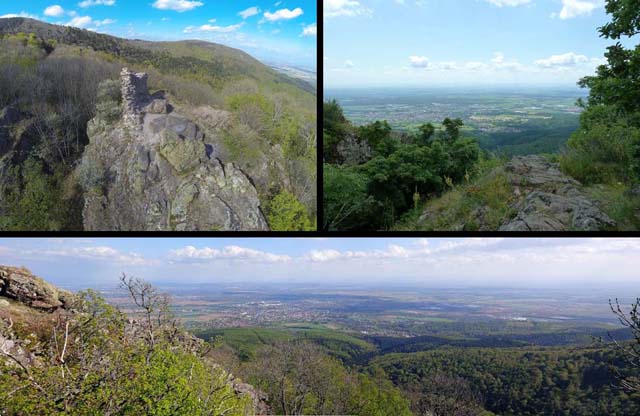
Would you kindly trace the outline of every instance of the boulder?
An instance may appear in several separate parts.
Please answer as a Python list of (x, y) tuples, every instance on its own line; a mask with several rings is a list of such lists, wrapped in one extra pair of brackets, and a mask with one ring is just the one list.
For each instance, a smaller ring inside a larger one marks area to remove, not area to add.
[(250, 397), (253, 403), (254, 412), (255, 416), (268, 415), (272, 414), (271, 409), (267, 402), (268, 396), (263, 392), (257, 389), (253, 386), (249, 384), (234, 380), (233, 383), (233, 387), (236, 394), (242, 395), (246, 395)]
[(156, 99), (158, 98), (150, 100), (152, 101), (144, 107), (143, 112), (147, 113), (158, 114), (164, 114), (168, 113), (168, 104), (166, 99)]
[(518, 203), (514, 206), (517, 210), (516, 216), (501, 226), (499, 231), (596, 231), (616, 226), (615, 222), (599, 208), (596, 202), (588, 198), (581, 189), (580, 183), (574, 179), (565, 175), (561, 172), (557, 163), (553, 163), (540, 155), (514, 157), (505, 167), (510, 181), (514, 186)]
[(37, 309), (47, 311), (54, 311), (60, 308), (67, 309), (71, 309), (76, 299), (72, 293), (58, 288), (32, 274), (27, 269), (5, 266), (0, 266), (0, 297), (11, 299)]

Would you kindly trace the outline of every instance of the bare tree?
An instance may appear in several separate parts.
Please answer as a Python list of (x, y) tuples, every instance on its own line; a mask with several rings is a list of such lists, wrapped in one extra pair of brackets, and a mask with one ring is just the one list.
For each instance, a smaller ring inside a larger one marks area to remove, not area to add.
[(142, 322), (140, 323), (145, 333), (145, 339), (151, 351), (153, 350), (159, 336), (166, 336), (170, 339), (177, 334), (178, 328), (178, 324), (176, 319), (170, 309), (171, 299), (168, 294), (158, 292), (156, 288), (148, 282), (138, 278), (128, 276), (123, 272), (120, 278), (121, 287), (127, 291), (136, 307), (140, 309), (142, 316)]
[(615, 301), (609, 300), (609, 304), (612, 311), (617, 317), (620, 323), (631, 331), (633, 339), (629, 342), (620, 342), (616, 340), (609, 333), (609, 337), (613, 342), (615, 346), (621, 353), (627, 363), (636, 375), (628, 376), (620, 376), (622, 387), (629, 391), (640, 392), (640, 355), (640, 298), (636, 298), (635, 303), (631, 304), (631, 309), (627, 312), (622, 308), (617, 297)]

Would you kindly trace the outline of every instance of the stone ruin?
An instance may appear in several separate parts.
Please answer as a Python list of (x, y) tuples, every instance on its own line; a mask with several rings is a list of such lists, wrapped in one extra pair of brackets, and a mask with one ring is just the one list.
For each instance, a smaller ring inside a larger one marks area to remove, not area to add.
[(164, 92), (160, 91), (152, 95), (149, 94), (147, 83), (148, 78), (148, 74), (142, 72), (137, 74), (125, 67), (121, 72), (121, 83), (123, 107), (123, 118), (126, 124), (132, 128), (139, 129), (142, 125), (144, 113), (161, 114), (165, 114), (169, 112), (170, 108), (164, 96)]

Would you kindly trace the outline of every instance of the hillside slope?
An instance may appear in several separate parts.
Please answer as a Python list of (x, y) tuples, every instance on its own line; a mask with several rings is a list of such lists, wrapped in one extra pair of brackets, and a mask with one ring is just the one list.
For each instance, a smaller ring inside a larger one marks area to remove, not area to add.
[[(120, 414), (192, 415), (223, 414), (239, 416), (270, 413), (263, 394), (230, 374), (204, 354), (206, 344), (185, 331), (160, 307), (158, 294), (147, 289), (143, 298), (140, 305), (152, 306), (151, 321), (144, 319), (144, 314), (127, 317), (119, 310), (108, 305), (94, 292), (88, 291), (75, 294), (62, 290), (31, 274), (27, 269), (0, 265), (0, 413), (5, 414), (45, 414), (49, 415)], [(132, 296), (139, 296), (144, 288), (139, 280), (127, 280), (133, 289)]]
[(473, 180), (455, 187), (441, 196), (426, 202), (423, 207), (410, 212), (397, 226), (398, 229), (408, 230), (525, 231), (591, 231), (616, 229), (619, 225), (604, 211), (609, 207), (594, 199), (590, 191), (577, 181), (561, 172), (559, 165), (540, 155), (516, 156), (509, 161), (486, 170)]
[[(299, 230), (312, 228), (316, 210), (316, 91), (305, 82), (288, 77), (269, 68), (242, 51), (201, 41), (155, 42), (122, 39), (75, 28), (52, 25), (25, 18), (0, 19), (0, 107), (3, 116), (0, 125), (0, 229), (56, 230), (83, 229), (85, 222), (82, 213), (87, 189), (81, 183), (76, 168), (89, 141), (87, 126), (98, 114), (106, 112), (107, 130), (120, 118), (122, 97), (113, 86), (124, 67), (148, 74), (150, 92), (159, 94), (169, 100), (185, 119), (197, 124), (201, 130), (216, 129), (216, 149), (227, 164), (231, 163), (244, 174), (255, 189), (260, 210), (266, 224), (255, 227), (226, 219), (219, 213), (210, 225), (187, 221), (184, 229), (256, 229)], [(229, 114), (223, 126), (217, 126), (213, 114)], [(141, 229), (173, 229), (168, 226), (157, 223)], [(142, 178), (129, 178), (134, 182)]]

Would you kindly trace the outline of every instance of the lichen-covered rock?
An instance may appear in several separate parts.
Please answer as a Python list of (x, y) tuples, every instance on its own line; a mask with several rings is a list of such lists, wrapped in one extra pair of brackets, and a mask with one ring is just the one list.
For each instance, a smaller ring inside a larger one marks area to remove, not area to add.
[(372, 158), (372, 150), (368, 143), (364, 140), (361, 140), (354, 135), (349, 134), (343, 140), (338, 143), (337, 150), (339, 155), (345, 165), (353, 165), (365, 163)]
[(552, 162), (541, 156), (532, 156), (514, 157), (506, 166), (506, 171), (518, 197), (517, 216), (500, 227), (500, 231), (595, 231), (613, 227), (617, 224), (599, 208), (595, 201), (591, 200), (581, 191), (579, 182), (561, 173), (558, 164)]
[(0, 296), (17, 301), (33, 308), (48, 311), (53, 311), (60, 308), (67, 309), (72, 308), (76, 298), (72, 293), (58, 288), (36, 276), (26, 269), (6, 266), (0, 266)]
[(103, 169), (94, 176), (101, 178), (98, 185), (85, 190), (85, 204), (83, 212), (84, 229), (89, 230), (234, 230), (268, 230), (268, 225), (262, 213), (256, 188), (246, 173), (230, 162), (225, 162), (219, 153), (212, 137), (226, 127), (225, 114), (215, 111), (208, 115), (218, 118), (209, 138), (201, 128), (188, 118), (168, 110), (170, 106), (157, 94), (151, 97), (146, 89), (146, 74), (136, 74), (123, 70), (123, 120), (109, 126), (98, 116), (90, 122), (89, 135), (90, 143), (85, 149), (82, 164)]

